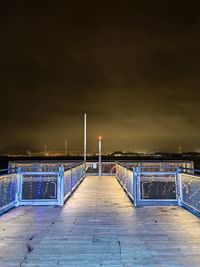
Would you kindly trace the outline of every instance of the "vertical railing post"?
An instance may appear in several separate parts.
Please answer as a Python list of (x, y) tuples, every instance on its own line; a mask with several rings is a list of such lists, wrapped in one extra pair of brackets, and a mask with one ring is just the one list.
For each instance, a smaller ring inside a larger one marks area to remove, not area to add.
[(15, 196), (15, 204), (16, 202), (15, 206), (19, 206), (20, 205), (20, 201), (22, 198), (22, 179), (23, 181), (22, 176), (22, 169), (20, 166), (17, 170), (17, 188)]
[(181, 206), (182, 198), (182, 189), (181, 174), (181, 170), (178, 166), (176, 169), (176, 186), (177, 196), (178, 206)]
[(133, 168), (134, 178), (134, 205), (135, 207), (139, 206), (140, 192), (140, 171), (139, 167), (135, 167), (137, 168)]
[(72, 171), (73, 173), (73, 168), (74, 167), (70, 166), (70, 191), (72, 194), (72, 190), (73, 186), (72, 182), (73, 176), (72, 178), (73, 174)]
[(137, 173), (136, 168), (133, 167), (133, 183), (134, 181), (133, 185), (134, 189), (133, 187), (134, 197), (134, 206), (137, 207)]
[(11, 174), (11, 166), (9, 161), (8, 166), (8, 174)]
[(87, 162), (84, 162), (83, 165), (83, 173), (85, 177), (86, 175)]
[(59, 168), (58, 175), (57, 184), (58, 204), (61, 206), (65, 205), (64, 204), (64, 167), (62, 166), (60, 167)]
[(58, 205), (60, 205), (60, 194), (61, 190), (59, 189), (61, 189), (61, 185), (59, 184), (61, 184), (60, 173), (60, 168), (59, 166), (57, 173), (57, 184), (56, 189), (57, 197)]
[(84, 176), (86, 176), (87, 166), (87, 162), (85, 162), (84, 167)]

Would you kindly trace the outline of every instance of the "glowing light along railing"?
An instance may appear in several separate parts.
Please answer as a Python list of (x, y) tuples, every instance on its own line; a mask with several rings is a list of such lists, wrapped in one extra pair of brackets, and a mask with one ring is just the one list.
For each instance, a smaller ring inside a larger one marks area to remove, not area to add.
[[(180, 180), (181, 190), (180, 199), (181, 205), (188, 207), (200, 213), (200, 170), (185, 169), (185, 168), (181, 170), (180, 171)], [(191, 172), (195, 173), (195, 175), (193, 174), (191, 174)]]
[(128, 167), (133, 168), (139, 167), (140, 168), (145, 168), (146, 171), (154, 172), (153, 171), (157, 172), (161, 172), (161, 171), (165, 172), (170, 170), (175, 172), (177, 168), (177, 167), (182, 168), (189, 168), (194, 169), (194, 163), (191, 161), (176, 160), (170, 161), (165, 160), (155, 161), (146, 161), (136, 160), (132, 162), (127, 161), (121, 162), (124, 164)]
[(77, 187), (80, 183), (85, 177), (86, 173), (85, 163), (81, 163), (81, 164), (74, 166), (76, 167), (71, 166), (66, 169), (68, 170), (63, 171), (63, 187), (64, 189), (63, 202), (66, 200)]
[(135, 196), (134, 187), (134, 176), (133, 169), (131, 169), (125, 165), (117, 162), (116, 165), (116, 176), (121, 185), (124, 189), (132, 201), (134, 201), (134, 194)]
[(18, 184), (17, 181), (17, 174), (13, 174), (11, 175), (1, 175), (0, 178), (0, 213), (5, 211), (8, 210), (16, 205), (16, 197)]
[[(118, 180), (130, 198), (133, 202), (135, 206), (144, 205), (158, 205), (162, 204), (166, 201), (167, 204), (181, 205), (186, 206), (200, 212), (200, 170), (196, 170), (189, 168), (177, 168), (175, 172), (174, 166), (147, 166), (131, 168), (122, 163), (105, 162), (103, 166), (104, 173), (108, 175), (116, 174)], [(98, 167), (97, 163), (87, 163), (83, 162), (76, 164), (57, 168), (55, 172), (39, 172), (35, 170), (31, 172), (23, 172), (20, 168), (17, 174), (5, 174), (0, 176), (0, 213), (15, 206), (24, 205), (63, 205), (65, 201), (77, 187), (87, 174), (93, 173), (93, 169), (97, 171), (94, 167)], [(6, 169), (1, 172), (5, 173)]]
[(168, 166), (152, 166), (136, 167), (132, 168), (123, 164), (118, 162), (116, 165), (116, 176), (118, 180), (126, 192), (129, 197), (134, 203), (135, 206), (146, 205), (161, 205), (174, 204), (174, 205), (178, 204), (177, 193), (177, 173), (173, 165), (172, 167)]
[(42, 172), (35, 169), (29, 167), (28, 171), (22, 171), (22, 168), (18, 168), (18, 174), (8, 174), (0, 176), (0, 213), (1, 213), (15, 206), (26, 205), (58, 205), (62, 206), (64, 202), (78, 186), (80, 182), (84, 179), (85, 175), (85, 163), (80, 163), (65, 167), (67, 168), (65, 172), (64, 167), (58, 167), (54, 173), (51, 167), (51, 172)]
[(29, 174), (28, 172), (23, 174), (22, 185), (22, 195), (21, 200), (42, 200), (49, 199), (47, 200), (53, 199), (57, 199), (57, 189), (56, 191), (57, 185), (57, 173), (33, 173)]
[[(102, 162), (102, 176), (112, 176), (114, 175), (115, 177), (116, 171), (116, 162)], [(91, 176), (95, 175), (93, 176), (99, 175), (99, 163), (97, 162), (86, 162), (86, 175)]]
[(63, 205), (65, 200), (76, 188), (80, 182), (85, 176), (85, 163), (78, 163), (80, 164), (75, 164), (71, 166), (67, 166), (65, 171), (63, 166), (57, 168), (57, 171), (53, 172), (24, 172), (20, 172), (20, 177), (21, 191), (19, 195), (19, 203), (22, 205)]
[(9, 174), (18, 172), (18, 168), (21, 168), (22, 172), (54, 172), (58, 171), (59, 167), (64, 166), (62, 167), (66, 168), (70, 165), (77, 164), (81, 162), (79, 161), (72, 162), (70, 161), (57, 161), (51, 160), (48, 162), (41, 160), (43, 161), (13, 161), (9, 162), (8, 171)]
[(164, 166), (148, 167), (144, 166), (146, 167), (138, 167), (138, 173), (139, 193), (140, 191), (139, 197), (139, 201), (150, 201), (171, 201), (176, 202), (177, 200), (177, 173), (176, 168), (173, 167), (175, 166)]

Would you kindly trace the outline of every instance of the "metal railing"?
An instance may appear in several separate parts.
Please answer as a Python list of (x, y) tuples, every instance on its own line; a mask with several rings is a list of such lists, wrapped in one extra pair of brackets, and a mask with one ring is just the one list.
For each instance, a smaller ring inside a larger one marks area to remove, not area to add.
[(22, 171), (25, 172), (54, 172), (58, 171), (59, 167), (63, 166), (65, 169), (66, 167), (76, 165), (82, 162), (79, 160), (72, 160), (74, 161), (68, 160), (24, 160), (20, 160), (18, 161), (10, 161), (8, 164), (8, 174), (14, 173), (18, 173), (17, 172), (20, 167)]
[(121, 163), (117, 162), (116, 167), (116, 176), (118, 180), (126, 192), (129, 197), (133, 202), (134, 206), (149, 205), (177, 205), (178, 201), (178, 192), (177, 171), (174, 170), (174, 167), (166, 166), (150, 166), (138, 167), (132, 168)]
[(61, 193), (59, 184), (61, 183), (61, 175), (59, 170), (54, 172), (29, 172), (27, 171), (25, 172), (20, 169), (18, 173), (19, 177), (18, 203), (18, 205), (59, 205), (60, 203), (60, 195)]
[(65, 201), (72, 193), (77, 187), (84, 178), (85, 178), (86, 174), (86, 168), (85, 163), (80, 163), (82, 164), (77, 165), (73, 168), (74, 167), (67, 168), (63, 173), (63, 178), (64, 176), (63, 182), (64, 192), (63, 201)]
[(183, 168), (179, 168), (180, 191), (180, 205), (187, 207), (199, 213), (200, 213), (200, 170), (196, 169)]
[(177, 205), (189, 208), (189, 209), (194, 211), (200, 213), (200, 170), (195, 169), (191, 168), (181, 167), (183, 168), (178, 167), (174, 170), (174, 166), (147, 166), (131, 168), (130, 165), (126, 165), (122, 163), (116, 162), (116, 176), (121, 185), (124, 189), (127, 194), (134, 204), (134, 206), (149, 205)]
[(18, 183), (18, 179), (17, 174), (14, 174), (10, 175), (1, 175), (0, 178), (0, 213), (3, 212), (4, 212), (14, 207), (17, 203), (16, 198)]
[(178, 201), (178, 193), (177, 189), (178, 185), (177, 176), (177, 172), (176, 168), (169, 166), (164, 166), (160, 167), (140, 167), (136, 168), (137, 178), (137, 199), (138, 205), (173, 205), (177, 205)]
[(147, 172), (148, 170), (148, 168), (151, 172), (153, 168), (154, 169), (157, 171), (164, 171), (165, 168), (165, 172), (169, 167), (170, 171), (176, 171), (176, 170), (177, 167), (182, 168), (189, 168), (194, 169), (194, 164), (192, 161), (178, 160), (169, 161), (167, 160), (159, 160), (153, 161), (149, 160), (145, 161), (140, 160), (136, 160), (131, 162), (127, 161), (123, 161), (122, 163), (131, 168), (134, 168), (138, 167), (145, 168)]
[[(116, 176), (119, 182), (135, 206), (148, 205), (174, 205), (185, 206), (194, 210), (200, 213), (200, 170), (196, 170), (192, 168), (180, 167), (175, 169), (174, 166), (164, 165), (132, 167), (121, 162), (102, 162), (102, 175), (112, 176)], [(6, 174), (7, 170), (2, 170), (3, 175), (0, 175), (0, 213), (5, 211), (15, 206), (24, 205), (58, 205), (62, 206), (66, 200), (79, 185), (86, 175), (98, 175), (98, 162), (82, 162), (69, 165), (61, 166), (49, 171), (26, 171), (20, 167), (17, 174)]]
[(19, 168), (17, 174), (8, 174), (0, 176), (0, 214), (13, 207), (23, 205), (58, 205), (62, 206), (66, 200), (77, 187), (84, 178), (85, 176), (85, 163), (81, 162), (83, 163), (74, 164), (65, 167), (61, 166), (54, 171), (49, 172), (33, 171), (23, 171), (22, 168)]
[(135, 199), (134, 197), (135, 193), (134, 191), (135, 187), (134, 182), (135, 182), (134, 178), (134, 174), (133, 169), (126, 166), (125, 164), (117, 162), (116, 165), (116, 177), (121, 185), (124, 189), (127, 194), (134, 204), (136, 207), (135, 203)]
[[(103, 177), (104, 176), (115, 176), (116, 174), (116, 162), (102, 162), (101, 167)], [(86, 162), (86, 175), (94, 176), (99, 175), (99, 163), (97, 162)]]

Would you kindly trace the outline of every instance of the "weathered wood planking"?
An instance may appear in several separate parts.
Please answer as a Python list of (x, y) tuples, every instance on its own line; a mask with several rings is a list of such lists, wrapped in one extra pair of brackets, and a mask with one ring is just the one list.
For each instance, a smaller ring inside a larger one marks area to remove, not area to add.
[(22, 207), (15, 209), (0, 217), (0, 267), (6, 267), (25, 266), (29, 267), (76, 266), (94, 267), (98, 266), (133, 267), (131, 266), (166, 267), (179, 267), (200, 266), (200, 220), (188, 212), (181, 208), (175, 207), (153, 207), (133, 208), (130, 202), (114, 177), (87, 177), (72, 197), (66, 204), (64, 208), (50, 207)]

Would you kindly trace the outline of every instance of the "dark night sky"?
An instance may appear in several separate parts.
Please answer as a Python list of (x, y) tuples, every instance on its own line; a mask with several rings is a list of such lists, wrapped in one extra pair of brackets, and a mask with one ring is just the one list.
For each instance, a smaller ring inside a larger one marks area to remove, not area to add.
[(11, 145), (20, 145), (40, 149), (47, 143), (50, 149), (61, 149), (67, 137), (70, 150), (82, 150), (83, 113), (88, 112), (88, 138), (89, 148), (94, 150), (96, 143), (96, 136), (102, 134), (104, 139), (104, 150), (129, 150), (151, 148), (177, 151), (179, 144), (186, 150), (191, 150), (196, 146), (200, 146), (200, 104), (200, 6), (199, 1), (170, 0), (144, 1), (103, 1), (49, 1), (17, 1), (2, 1), (0, 9), (0, 32), (1, 36), (0, 49), (1, 108), (1, 130), (0, 147)]

